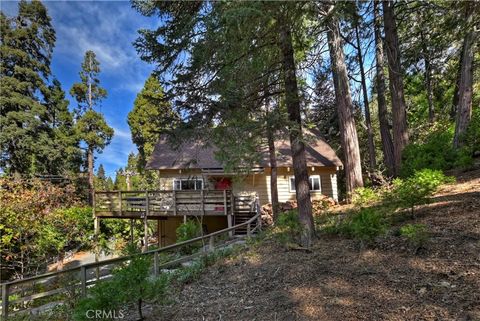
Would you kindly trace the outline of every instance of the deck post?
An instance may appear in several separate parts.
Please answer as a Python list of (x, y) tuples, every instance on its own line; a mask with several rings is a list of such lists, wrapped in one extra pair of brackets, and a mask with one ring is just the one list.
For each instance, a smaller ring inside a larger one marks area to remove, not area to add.
[(251, 223), (249, 222), (247, 226), (247, 238), (250, 238), (251, 234)]
[[(100, 218), (96, 217), (94, 219), (94, 228), (95, 248), (95, 262), (97, 262), (99, 261), (99, 257), (100, 247), (99, 243), (100, 223)], [(96, 269), (96, 273), (97, 281), (100, 277), (100, 272), (98, 266)]]
[[(231, 228), (233, 224), (232, 225), (232, 220), (233, 216), (230, 214), (228, 215), (227, 216), (227, 227), (230, 228)], [(233, 237), (234, 231), (232, 230), (228, 232), (229, 237)]]
[[(235, 199), (234, 195), (233, 190), (229, 190), (230, 192), (230, 212), (228, 216), (227, 214), (227, 221), (228, 227), (232, 227), (233, 226), (233, 222), (235, 209)], [(229, 231), (229, 237), (233, 237), (234, 233), (234, 231)]]
[(205, 202), (204, 197), (205, 197), (203, 188), (201, 191), (201, 201), (202, 215), (205, 215)]
[(161, 246), (161, 224), (159, 219), (157, 219), (157, 247), (160, 248)]
[(224, 207), (224, 214), (227, 215), (228, 215), (227, 200), (227, 191), (225, 190), (223, 190)]
[(81, 266), (80, 269), (81, 288), (81, 293), (84, 298), (86, 295), (86, 291), (87, 287), (86, 282), (87, 284), (87, 271), (86, 266)]
[(122, 212), (122, 191), (119, 191), (118, 194), (118, 203), (119, 203), (118, 205), (119, 213), (121, 216)]
[(146, 193), (145, 199), (146, 199), (145, 205), (144, 224), (144, 242), (143, 251), (147, 251), (148, 249), (148, 224), (149, 206), (149, 194), (147, 190)]
[(3, 285), (2, 283), (2, 320), (6, 320), (8, 316), (9, 302), (9, 285), (8, 283), (4, 283)]
[(176, 195), (176, 190), (173, 190), (172, 192), (173, 206), (174, 216), (178, 215), (177, 214), (177, 210)]
[(214, 251), (215, 246), (214, 241), (214, 236), (210, 236), (209, 241), (209, 251)]

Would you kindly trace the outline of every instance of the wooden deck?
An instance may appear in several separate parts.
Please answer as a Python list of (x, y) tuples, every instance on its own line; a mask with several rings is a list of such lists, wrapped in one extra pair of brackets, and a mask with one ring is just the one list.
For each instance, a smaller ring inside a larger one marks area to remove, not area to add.
[(162, 191), (101, 191), (95, 192), (94, 208), (96, 217), (129, 218), (146, 218), (156, 218), (164, 216), (203, 215), (233, 215), (235, 202), (233, 194), (231, 190), (199, 190), (185, 191), (166, 190)]

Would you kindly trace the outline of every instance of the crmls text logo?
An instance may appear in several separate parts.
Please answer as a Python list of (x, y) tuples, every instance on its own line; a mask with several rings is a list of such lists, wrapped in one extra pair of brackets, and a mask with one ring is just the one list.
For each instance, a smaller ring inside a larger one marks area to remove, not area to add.
[(117, 311), (113, 310), (87, 310), (86, 313), (86, 317), (89, 319), (123, 319), (125, 315), (124, 314), (122, 310)]

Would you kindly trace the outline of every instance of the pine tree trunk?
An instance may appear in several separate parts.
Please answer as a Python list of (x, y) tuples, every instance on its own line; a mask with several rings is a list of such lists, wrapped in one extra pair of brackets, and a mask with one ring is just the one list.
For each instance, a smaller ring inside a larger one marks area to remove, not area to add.
[(355, 25), (355, 29), (357, 50), (357, 54), (359, 63), (362, 89), (364, 105), (365, 113), (365, 120), (367, 128), (368, 144), (369, 156), (370, 170), (374, 171), (376, 167), (376, 159), (374, 139), (369, 106), (368, 96), (364, 66), (363, 61), (363, 56), (362, 52), (358, 27), (359, 26)]
[(456, 80), (454, 90), (454, 94), (452, 100), (452, 104), (450, 114), (451, 121), (456, 119), (457, 110), (459, 99), (459, 89), (462, 71), (463, 59), (463, 55), (465, 43), (465, 41), (462, 46), (462, 48), (459, 54), (459, 60), (457, 68)]
[(277, 165), (274, 136), (271, 128), (267, 128), (267, 135), (269, 154), (271, 173), (270, 187), (271, 193), (272, 210), (272, 214), (274, 222), (276, 222), (278, 218), (279, 210), (278, 190), (277, 183)]
[(389, 75), (389, 86), (392, 103), (393, 136), (394, 150), (395, 175), (398, 175), (401, 167), (402, 154), (405, 147), (408, 143), (408, 138), (406, 112), (406, 105), (404, 95), (404, 90), (400, 57), (400, 52), (394, 12), (394, 1), (383, 1), (384, 23)]
[(384, 161), (386, 166), (388, 175), (393, 176), (395, 172), (394, 169), (394, 149), (388, 121), (388, 114), (385, 96), (385, 85), (384, 64), (383, 43), (381, 33), (381, 20), (379, 4), (377, 0), (374, 0), (374, 27), (375, 35), (376, 57), (376, 85), (377, 93), (378, 113), (382, 145), (382, 149), (384, 157)]
[[(456, 117), (455, 133), (453, 142), (454, 148), (458, 148), (462, 146), (461, 137), (465, 132), (471, 119), (472, 109), (473, 78), (474, 41), (474, 34), (472, 30), (469, 30), (466, 34), (464, 40), (462, 56), (462, 61), (460, 73), (460, 78), (458, 92), (458, 101)], [(471, 25), (473, 16), (467, 5), (467, 24)]]
[(355, 188), (363, 186), (363, 182), (361, 165), (361, 161), (357, 134), (353, 112), (353, 105), (350, 93), (347, 72), (339, 28), (338, 21), (335, 17), (330, 17), (327, 22), (328, 26), (328, 30), (327, 34), (334, 82), (335, 94), (339, 120), (342, 148), (344, 152), (344, 163), (346, 180), (347, 198), (349, 199)]
[(283, 20), (279, 19), (280, 43), (280, 47), (283, 59), (282, 64), (285, 92), (285, 101), (290, 123), (289, 128), (291, 149), (293, 165), (293, 170), (295, 178), (296, 197), (298, 205), (299, 219), (303, 229), (301, 242), (304, 247), (310, 247), (314, 233), (314, 228), (312, 212), (312, 206), (310, 197), (309, 182), (305, 151), (305, 146), (303, 140), (299, 98), (293, 47), (290, 26)]
[(94, 194), (94, 161), (93, 148), (88, 146), (87, 151), (88, 172), (88, 177), (89, 197), (89, 203), (92, 207), (93, 206)]
[(433, 93), (431, 75), (431, 66), (430, 57), (427, 46), (427, 42), (424, 38), (423, 31), (421, 31), (420, 36), (421, 34), (422, 49), (423, 53), (423, 57), (425, 65), (425, 85), (427, 93), (428, 108), (429, 114), (429, 123), (433, 123), (435, 119), (435, 112), (433, 102)]

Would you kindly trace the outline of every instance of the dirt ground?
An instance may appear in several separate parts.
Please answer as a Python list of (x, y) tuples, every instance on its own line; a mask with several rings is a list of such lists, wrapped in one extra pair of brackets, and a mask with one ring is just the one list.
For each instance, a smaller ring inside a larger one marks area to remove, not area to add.
[(212, 266), (198, 280), (179, 289), (170, 305), (150, 310), (147, 317), (151, 320), (349, 320), (480, 320), (480, 170), (459, 175), (457, 183), (443, 187), (432, 203), (417, 210), (417, 218), (398, 224), (413, 223), (426, 224), (430, 232), (430, 238), (423, 249), (415, 253), (405, 240), (393, 232), (377, 241), (373, 247), (363, 249), (356, 241), (338, 237), (320, 236), (315, 243), (312, 253), (297, 251), (287, 251), (270, 239), (259, 246), (255, 246), (236, 257), (227, 259)]

